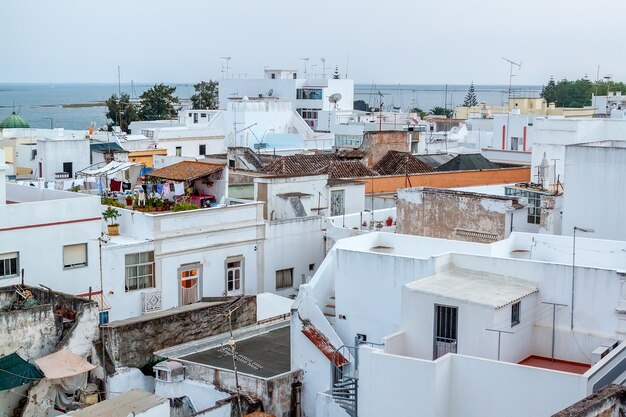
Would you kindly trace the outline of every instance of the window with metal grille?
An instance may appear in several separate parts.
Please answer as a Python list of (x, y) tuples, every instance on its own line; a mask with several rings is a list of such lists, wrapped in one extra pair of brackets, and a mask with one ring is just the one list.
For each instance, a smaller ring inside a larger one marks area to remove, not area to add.
[(14, 252), (10, 253), (0, 254), (0, 278), (6, 278), (16, 276), (19, 274), (19, 256), (18, 252)]
[(520, 308), (521, 302), (517, 302), (512, 304), (511, 307), (511, 327), (512, 327), (520, 323)]
[(288, 268), (276, 271), (276, 289), (288, 288), (293, 286), (293, 274), (294, 268)]
[(433, 358), (436, 359), (448, 353), (457, 353), (457, 335), (458, 311), (457, 307), (437, 305), (435, 305), (434, 339), (433, 354)]
[(125, 282), (126, 292), (146, 288), (151, 288), (155, 286), (154, 281), (154, 254), (153, 250), (148, 252), (144, 252), (125, 255), (125, 276), (126, 274)]
[(63, 262), (64, 268), (71, 268), (82, 267), (87, 265), (87, 243), (68, 245), (63, 247)]

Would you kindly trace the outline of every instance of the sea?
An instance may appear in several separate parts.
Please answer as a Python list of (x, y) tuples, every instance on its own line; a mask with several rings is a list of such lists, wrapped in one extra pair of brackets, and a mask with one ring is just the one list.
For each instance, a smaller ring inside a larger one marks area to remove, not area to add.
[[(97, 128), (105, 126), (106, 122), (104, 101), (118, 92), (118, 83), (62, 84), (12, 84), (0, 83), (0, 121), (14, 111), (22, 117), (34, 128), (62, 128), (74, 130), (88, 129), (91, 125)], [(355, 83), (354, 100), (362, 100), (374, 107), (378, 107), (382, 100), (384, 110), (406, 110), (416, 107), (426, 111), (435, 107), (445, 107), (452, 108), (462, 104), (469, 87), (468, 85), (377, 84), (363, 84)], [(504, 105), (508, 94), (508, 86), (498, 85), (475, 85), (477, 100), (492, 105)], [(133, 84), (120, 84), (120, 91), (136, 99), (153, 84)], [(175, 95), (185, 101), (194, 93), (193, 84), (169, 83), (176, 88)], [(512, 86), (512, 92), (518, 95), (537, 97), (542, 86)]]

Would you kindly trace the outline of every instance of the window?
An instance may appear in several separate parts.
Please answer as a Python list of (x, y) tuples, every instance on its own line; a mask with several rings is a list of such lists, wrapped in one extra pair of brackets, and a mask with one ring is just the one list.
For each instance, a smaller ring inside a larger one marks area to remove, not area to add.
[(199, 144), (199, 155), (203, 155), (202, 156), (206, 155), (206, 146), (205, 144), (201, 144), (200, 146)]
[(274, 73), (271, 74), (271, 79), (275, 79), (276, 78), (276, 74)]
[(35, 160), (37, 155), (37, 149), (32, 149), (31, 152), (31, 160)]
[(19, 271), (19, 256), (18, 252), (14, 252), (10, 253), (0, 254), (0, 278), (6, 278), (18, 275)]
[(63, 262), (64, 268), (71, 268), (82, 267), (87, 265), (87, 243), (68, 245), (63, 247)]
[(175, 150), (175, 155), (178, 156), (182, 156), (182, 147), (176, 147)]
[(64, 162), (63, 165), (63, 172), (68, 173), (70, 178), (73, 177), (73, 163), (71, 162)]
[(515, 151), (519, 150), (519, 146), (520, 138), (518, 137), (511, 137), (511, 150), (515, 150)]
[(201, 113), (200, 116), (202, 118), (206, 118), (207, 116), (207, 114), (205, 113)]
[(198, 113), (193, 113), (193, 121), (194, 123), (198, 123)]
[(308, 266), (310, 272), (314, 271), (315, 267), (315, 263), (313, 263), (309, 264), (309, 268)]
[(107, 311), (101, 311), (99, 314), (99, 324), (102, 325), (109, 323), (109, 312)]
[(236, 260), (227, 260), (227, 279), (226, 286), (227, 294), (235, 292), (241, 292), (242, 270), (242, 260)]
[(322, 89), (301, 88), (296, 90), (296, 98), (298, 99), (302, 99), (321, 100), (322, 98)]
[(344, 190), (331, 190), (331, 216), (344, 215)]
[(300, 114), (303, 119), (308, 120), (318, 119), (318, 110), (314, 109), (297, 109), (298, 113)]
[(276, 271), (276, 289), (288, 288), (293, 286), (293, 268), (284, 269)]
[(512, 327), (519, 324), (520, 322), (520, 306), (521, 302), (519, 301), (517, 302), (512, 304), (511, 307), (511, 327)]
[(534, 192), (525, 190), (521, 190), (517, 188), (505, 187), (505, 195), (517, 196), (526, 197), (528, 200), (528, 212), (527, 223), (532, 224), (540, 224), (541, 212), (541, 193)]
[(125, 255), (125, 281), (126, 291), (130, 291), (154, 287), (154, 251), (150, 251), (146, 252)]
[(433, 358), (436, 359), (448, 353), (457, 353), (457, 320), (458, 314), (457, 307), (437, 305), (435, 305), (434, 342), (434, 347)]
[(297, 79), (297, 73), (293, 73), (293, 79)]

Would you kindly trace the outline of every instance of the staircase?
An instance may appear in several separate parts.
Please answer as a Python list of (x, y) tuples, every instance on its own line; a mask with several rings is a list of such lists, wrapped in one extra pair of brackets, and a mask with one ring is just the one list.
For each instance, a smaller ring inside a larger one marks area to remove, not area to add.
[[(334, 401), (352, 417), (357, 417), (358, 387), (358, 348), (347, 346), (345, 345), (336, 350), (335, 355), (331, 361), (331, 391)], [(344, 363), (344, 358), (349, 358), (351, 362)]]
[(335, 296), (331, 295), (329, 298), (328, 302), (326, 304), (323, 309), (323, 313), (326, 318), (331, 326), (334, 328), (335, 323), (336, 319), (336, 315)]

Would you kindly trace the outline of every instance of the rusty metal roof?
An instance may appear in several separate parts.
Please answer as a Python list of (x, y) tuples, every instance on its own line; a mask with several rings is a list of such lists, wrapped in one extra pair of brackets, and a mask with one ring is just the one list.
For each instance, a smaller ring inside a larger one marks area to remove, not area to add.
[(225, 164), (216, 164), (193, 161), (184, 161), (150, 172), (147, 176), (175, 181), (189, 181), (204, 177), (221, 170), (225, 167)]
[(349, 360), (339, 353), (327, 337), (311, 324), (308, 323), (303, 325), (301, 332), (320, 350), (320, 352), (330, 360), (334, 362), (336, 366), (342, 366), (348, 364)]
[(413, 156), (411, 153), (391, 150), (372, 168), (381, 175), (404, 175), (409, 174), (435, 172), (434, 168)]

